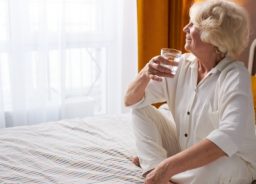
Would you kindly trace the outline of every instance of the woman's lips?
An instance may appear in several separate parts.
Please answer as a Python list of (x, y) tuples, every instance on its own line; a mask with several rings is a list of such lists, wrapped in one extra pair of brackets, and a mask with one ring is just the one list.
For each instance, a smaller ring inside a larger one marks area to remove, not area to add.
[(188, 36), (186, 36), (185, 39), (189, 41), (192, 39)]

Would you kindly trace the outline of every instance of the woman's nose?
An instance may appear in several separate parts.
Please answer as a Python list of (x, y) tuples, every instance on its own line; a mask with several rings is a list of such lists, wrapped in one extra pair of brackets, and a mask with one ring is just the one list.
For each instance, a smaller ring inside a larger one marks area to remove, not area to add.
[(188, 24), (183, 28), (183, 32), (188, 32)]

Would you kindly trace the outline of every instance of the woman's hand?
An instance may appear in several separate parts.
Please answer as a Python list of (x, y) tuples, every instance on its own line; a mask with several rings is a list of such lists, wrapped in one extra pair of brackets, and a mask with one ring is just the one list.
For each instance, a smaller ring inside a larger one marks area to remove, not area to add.
[(173, 184), (169, 181), (171, 176), (168, 173), (168, 164), (166, 160), (163, 161), (153, 170), (146, 175), (146, 178), (144, 184)]
[(145, 72), (145, 75), (150, 79), (158, 81), (162, 81), (162, 77), (174, 77), (174, 75), (172, 74), (170, 69), (162, 65), (162, 64), (167, 65), (172, 65), (176, 66), (177, 64), (176, 62), (168, 60), (161, 56), (156, 56), (152, 58), (142, 70), (142, 72)]
[(171, 177), (179, 173), (189, 170), (204, 166), (216, 160), (221, 157), (226, 156), (227, 156), (225, 152), (214, 143), (208, 139), (204, 139), (190, 147), (168, 158), (163, 161), (153, 170), (146, 176), (145, 184), (167, 184)]
[(171, 61), (166, 59), (161, 56), (157, 56), (153, 58), (152, 58), (139, 73), (136, 77), (136, 78), (129, 86), (126, 93), (124, 102), (126, 106), (129, 106), (134, 104), (141, 100), (143, 98), (145, 91), (145, 89), (150, 81), (150, 79), (158, 81), (162, 81), (162, 77), (171, 77), (175, 76), (171, 73), (171, 70), (166, 67), (162, 66), (161, 64), (177, 65), (177, 62)]

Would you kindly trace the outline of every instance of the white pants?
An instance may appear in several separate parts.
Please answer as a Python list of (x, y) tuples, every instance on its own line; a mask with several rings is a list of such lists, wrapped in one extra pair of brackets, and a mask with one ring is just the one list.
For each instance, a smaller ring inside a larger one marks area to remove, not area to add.
[[(132, 113), (133, 115), (133, 119), (134, 131), (136, 139), (137, 152), (143, 172), (146, 172), (152, 169), (157, 165), (163, 160), (170, 156), (180, 152), (180, 149), (176, 133), (176, 128), (174, 124), (170, 119), (165, 116), (154, 107), (152, 106), (148, 106), (143, 108), (137, 109), (133, 109)], [(231, 157), (222, 157), (211, 163), (204, 166), (174, 175), (171, 179), (174, 182), (180, 184), (249, 184), (252, 182), (254, 173), (252, 173), (252, 170), (249, 165), (237, 156)]]

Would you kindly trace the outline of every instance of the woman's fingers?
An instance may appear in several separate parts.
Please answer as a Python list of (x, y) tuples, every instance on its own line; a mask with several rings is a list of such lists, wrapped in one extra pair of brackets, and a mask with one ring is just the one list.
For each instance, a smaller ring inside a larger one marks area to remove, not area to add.
[[(158, 81), (162, 81), (162, 77), (167, 77), (172, 78), (175, 76), (172, 73), (171, 68), (170, 70), (171, 65), (176, 66), (177, 66), (177, 62), (176, 62), (169, 60), (168, 60), (161, 56), (157, 56), (153, 58), (149, 61), (149, 62), (147, 66), (147, 72), (150, 79)], [(170, 68), (169, 66), (170, 64)]]
[(159, 65), (159, 64), (156, 66), (149, 64), (148, 73), (150, 75), (155, 75), (161, 77), (172, 77), (174, 76), (171, 72), (170, 68), (164, 67), (166, 66)]
[(150, 74), (149, 77), (150, 79), (161, 82), (163, 80), (162, 77), (158, 77), (160, 76)]
[(163, 59), (162, 61), (163, 58), (161, 57), (157, 57), (156, 59), (156, 57), (152, 59), (149, 63), (149, 72), (152, 74), (156, 74), (157, 72), (166, 73), (171, 73), (170, 69), (169, 69), (163, 65), (162, 66), (163, 62), (162, 63)]

